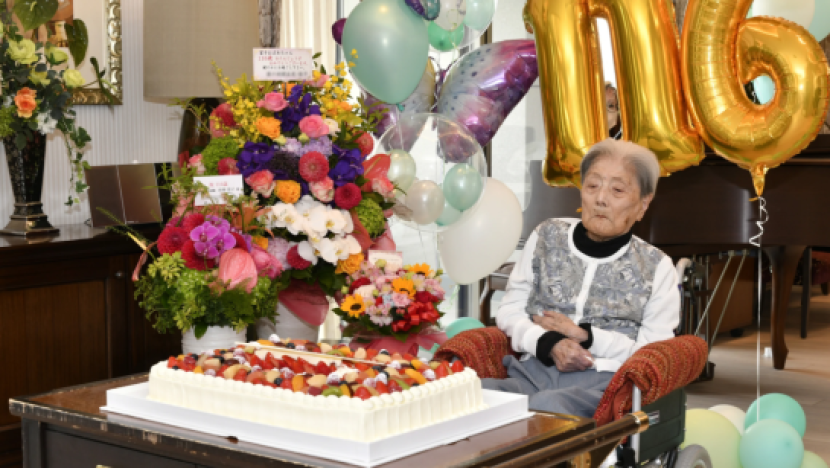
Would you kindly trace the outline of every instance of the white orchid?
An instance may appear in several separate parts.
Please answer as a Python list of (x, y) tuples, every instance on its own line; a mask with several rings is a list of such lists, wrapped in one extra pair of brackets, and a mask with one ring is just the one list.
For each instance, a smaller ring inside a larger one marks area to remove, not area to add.
[(40, 133), (44, 135), (48, 135), (52, 133), (55, 129), (59, 121), (51, 118), (49, 114), (44, 112), (37, 115), (36, 119), (37, 123), (37, 128)]
[(354, 226), (353, 219), (350, 212), (347, 210), (340, 210), (341, 214), (342, 214), (345, 221), (345, 225), (342, 231), (346, 234), (351, 234), (354, 230)]
[(310, 226), (319, 233), (324, 234), (328, 232), (331, 232), (337, 235), (342, 234), (346, 224), (343, 214), (338, 210), (331, 209), (323, 206), (312, 211), (309, 221), (310, 221)]
[(272, 207), (271, 211), (272, 219), (272, 226), (278, 228), (285, 228), (294, 235), (297, 235), (306, 231), (306, 221), (297, 211), (294, 205), (279, 203)]
[(340, 258), (340, 254), (346, 249), (343, 249), (340, 242), (336, 240), (324, 238), (314, 245), (316, 251), (315, 253), (325, 261), (332, 264), (336, 264)]
[(294, 204), (295, 209), (299, 215), (306, 219), (310, 217), (311, 212), (316, 208), (322, 206), (326, 206), (317, 201), (310, 195), (304, 195), (299, 201)]
[(303, 241), (298, 244), (298, 254), (304, 259), (309, 262), (316, 266), (318, 259), (317, 250), (307, 241)]
[(362, 248), (358, 241), (357, 241), (355, 237), (351, 236), (345, 236), (343, 240), (345, 244), (345, 249), (349, 255), (355, 255), (362, 252)]

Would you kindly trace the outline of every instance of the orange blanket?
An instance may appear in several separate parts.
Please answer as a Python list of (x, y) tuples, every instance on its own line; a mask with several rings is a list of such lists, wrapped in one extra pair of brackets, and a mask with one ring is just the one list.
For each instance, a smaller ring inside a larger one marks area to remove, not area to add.
[(506, 355), (514, 354), (510, 346), (509, 338), (497, 327), (486, 327), (462, 332), (445, 342), (436, 353), (435, 359), (448, 361), (455, 357), (459, 358), (465, 366), (473, 368), (480, 378), (492, 378), (503, 379), (507, 377), (506, 369), (501, 362)]
[(702, 371), (707, 359), (707, 345), (703, 339), (690, 335), (685, 335), (668, 340), (649, 344), (639, 350), (623, 364), (613, 377), (606, 390), (594, 415), (597, 425), (600, 426), (618, 419), (631, 411), (633, 384), (642, 390), (642, 404), (647, 405), (679, 388), (686, 386), (697, 378)]

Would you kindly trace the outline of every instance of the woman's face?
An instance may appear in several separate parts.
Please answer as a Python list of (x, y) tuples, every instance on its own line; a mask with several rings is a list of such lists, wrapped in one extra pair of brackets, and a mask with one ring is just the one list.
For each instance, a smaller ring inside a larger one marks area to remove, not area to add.
[(612, 239), (628, 232), (636, 221), (642, 218), (653, 196), (640, 197), (640, 189), (634, 171), (617, 156), (605, 156), (597, 159), (583, 179), (583, 186), (581, 191), (582, 209), (582, 221), (591, 239), (599, 242)]
[(606, 87), (605, 90), (606, 103), (607, 115), (606, 113), (608, 128), (610, 129), (617, 125), (619, 118), (619, 108), (616, 90), (612, 87)]

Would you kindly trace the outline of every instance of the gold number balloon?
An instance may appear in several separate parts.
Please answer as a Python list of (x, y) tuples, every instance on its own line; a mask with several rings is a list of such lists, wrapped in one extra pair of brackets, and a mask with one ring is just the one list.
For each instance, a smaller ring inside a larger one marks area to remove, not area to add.
[(665, 175), (698, 163), (703, 156), (700, 138), (690, 126), (680, 73), (678, 37), (671, 0), (528, 0), (524, 12), (525, 22), (536, 38), (548, 150), (544, 168), (546, 181), (552, 185), (562, 185), (563, 174), (571, 174), (570, 181), (579, 186), (579, 163), (589, 147), (608, 136), (605, 114), (603, 76), (593, 18), (604, 17), (610, 24), (616, 63), (619, 67), (618, 80), (624, 138), (650, 148), (659, 158)]
[[(828, 104), (828, 70), (824, 53), (814, 38), (803, 28), (786, 20), (764, 17), (745, 19), (751, 0), (688, 0), (682, 39), (682, 74), (694, 122), (704, 141), (723, 157), (750, 171), (757, 194), (762, 195), (767, 170), (776, 167), (799, 152), (811, 142), (823, 124)], [(755, 105), (744, 93), (743, 84), (762, 74), (768, 74), (776, 86), (775, 97), (766, 105)]]

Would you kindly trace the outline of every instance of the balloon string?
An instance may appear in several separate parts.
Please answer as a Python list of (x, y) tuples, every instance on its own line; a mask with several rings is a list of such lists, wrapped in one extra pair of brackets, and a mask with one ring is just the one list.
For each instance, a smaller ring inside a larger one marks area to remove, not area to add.
[(764, 224), (768, 221), (769, 217), (766, 207), (766, 202), (763, 197), (759, 197), (759, 218), (756, 223), (759, 229), (759, 233), (755, 236), (751, 237), (749, 241), (753, 246), (758, 247), (758, 265), (757, 282), (758, 286), (757, 299), (757, 311), (758, 331), (756, 337), (756, 400), (757, 404), (756, 411), (756, 422), (760, 421), (761, 403), (760, 379), (761, 355), (761, 321), (762, 287), (763, 253), (761, 246), (761, 242), (764, 231)]

